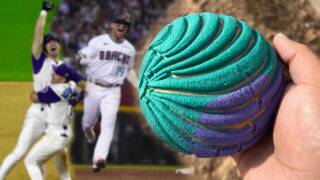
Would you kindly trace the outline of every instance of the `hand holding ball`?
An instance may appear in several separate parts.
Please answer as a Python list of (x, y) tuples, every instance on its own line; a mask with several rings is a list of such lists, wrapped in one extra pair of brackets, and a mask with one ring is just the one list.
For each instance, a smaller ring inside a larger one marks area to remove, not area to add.
[(218, 15), (211, 13), (202, 13), (200, 14), (191, 14), (178, 18), (163, 28), (151, 43), (144, 57), (139, 77), (139, 95), (141, 109), (151, 127), (161, 140), (173, 148), (184, 153), (194, 154), (201, 157), (207, 157), (227, 155), (233, 154), (246, 149), (255, 144), (273, 124), (273, 118), (277, 110), (278, 104), (283, 93), (284, 85), (281, 69), (274, 50), (263, 37), (246, 23), (229, 16)]

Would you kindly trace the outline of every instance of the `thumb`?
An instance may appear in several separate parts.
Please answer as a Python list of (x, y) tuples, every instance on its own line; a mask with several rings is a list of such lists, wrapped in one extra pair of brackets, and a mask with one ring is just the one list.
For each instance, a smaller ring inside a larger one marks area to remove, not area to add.
[(287, 64), (289, 67), (289, 71), (293, 81), (296, 84), (307, 84), (320, 87), (320, 60), (314, 52), (309, 48), (305, 45), (291, 40), (284, 35), (280, 33), (275, 36), (273, 40), (273, 44), (276, 50), (286, 65)]

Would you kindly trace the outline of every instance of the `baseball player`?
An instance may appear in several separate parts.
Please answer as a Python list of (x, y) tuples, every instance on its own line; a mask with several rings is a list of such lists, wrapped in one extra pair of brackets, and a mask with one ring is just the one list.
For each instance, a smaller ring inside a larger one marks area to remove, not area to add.
[(123, 10), (118, 12), (113, 16), (111, 26), (111, 33), (100, 35), (90, 40), (87, 46), (79, 51), (80, 63), (81, 64), (86, 66), (87, 83), (86, 96), (84, 100), (84, 112), (82, 124), (85, 134), (88, 139), (88, 142), (93, 142), (95, 138), (93, 127), (95, 126), (99, 112), (100, 112), (102, 117), (100, 127), (101, 130), (94, 150), (93, 159), (93, 171), (96, 172), (100, 171), (105, 165), (113, 135), (116, 119), (116, 117), (120, 102), (121, 93), (120, 89), (126, 77), (135, 87), (136, 85), (137, 78), (133, 69), (132, 69), (135, 57), (136, 51), (133, 45), (125, 39), (125, 36), (129, 30), (131, 22), (129, 13)]
[[(32, 102), (38, 102), (45, 103), (50, 102), (46, 112), (47, 114), (46, 123), (47, 121), (47, 126), (45, 130), (45, 134), (32, 148), (28, 154), (25, 160), (25, 164), (29, 175), (32, 180), (39, 180), (44, 179), (43, 175), (41, 171), (41, 166), (52, 156), (56, 154), (61, 154), (69, 143), (72, 137), (72, 130), (71, 126), (72, 114), (72, 107), (68, 101), (73, 94), (77, 91), (77, 86), (73, 81), (69, 81), (70, 75), (68, 67), (64, 64), (55, 67), (55, 73), (53, 76), (52, 83), (54, 83), (42, 91), (32, 93), (31, 98)], [(69, 177), (65, 177), (66, 180)]]
[[(60, 45), (57, 38), (54, 35), (50, 34), (43, 36), (43, 30), (44, 30), (47, 12), (53, 10), (53, 4), (46, 1), (42, 2), (42, 9), (35, 26), (35, 32), (32, 47), (32, 55), (33, 77), (33, 87), (35, 92), (40, 91), (49, 86), (51, 83), (53, 71), (53, 66), (56, 66), (61, 63), (58, 56), (59, 55)], [(46, 111), (49, 106), (42, 103), (32, 103), (27, 112), (26, 117), (15, 148), (3, 161), (1, 165), (0, 172), (0, 180), (3, 180), (14, 166), (25, 154), (30, 148), (34, 141), (40, 137), (44, 132), (46, 125), (45, 121), (46, 117)], [(61, 179), (70, 179), (67, 169), (66, 164), (63, 160), (65, 154), (57, 154), (55, 157), (55, 163), (59, 172)], [(83, 81), (75, 80), (80, 84), (84, 84)]]

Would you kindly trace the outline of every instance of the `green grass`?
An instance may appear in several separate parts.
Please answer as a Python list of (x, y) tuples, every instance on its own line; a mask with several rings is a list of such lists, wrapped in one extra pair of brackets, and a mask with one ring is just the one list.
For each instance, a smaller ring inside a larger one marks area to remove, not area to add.
[[(31, 53), (31, 47), (35, 22), (40, 12), (41, 6), (42, 1), (36, 0), (20, 0), (18, 1), (0, 1), (0, 54), (0, 81), (28, 81), (32, 80)], [(50, 20), (54, 12), (49, 14), (47, 21), (47, 25), (46, 30), (50, 29)], [(59, 0), (50, 0), (58, 6)]]
[[(173, 171), (177, 169), (186, 168), (183, 166), (173, 166), (155, 165), (124, 165), (108, 164), (106, 168), (112, 170), (137, 170), (154, 171)], [(89, 169), (92, 167), (88, 165), (73, 165), (73, 168), (76, 169)]]

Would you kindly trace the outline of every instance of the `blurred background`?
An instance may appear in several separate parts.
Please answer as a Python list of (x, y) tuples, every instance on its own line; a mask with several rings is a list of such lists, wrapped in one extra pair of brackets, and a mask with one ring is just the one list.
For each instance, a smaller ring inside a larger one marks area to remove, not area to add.
[[(247, 22), (264, 35), (270, 43), (276, 33), (281, 32), (295, 40), (309, 45), (316, 53), (320, 54), (320, 0), (239, 0), (235, 1), (213, 0), (133, 0), (129, 1), (121, 0), (54, 0), (56, 7), (55, 12), (50, 16), (47, 31), (52, 31), (62, 40), (64, 61), (78, 68), (74, 59), (78, 50), (85, 46), (90, 39), (97, 35), (108, 32), (110, 18), (113, 12), (120, 8), (128, 9), (134, 20), (133, 25), (127, 39), (134, 44), (138, 51), (134, 69), (138, 72), (145, 51), (152, 39), (163, 26), (178, 17), (191, 12), (202, 12), (207, 11), (234, 16)], [(25, 112), (29, 103), (28, 98), (31, 91), (31, 66), (30, 55), (34, 24), (40, 10), (40, 0), (22, 0), (18, 2), (10, 1), (3, 1), (0, 5), (0, 81), (0, 125), (0, 160), (2, 161), (6, 154), (11, 152), (23, 122)], [(232, 160), (227, 158), (202, 159), (187, 155), (183, 155), (172, 150), (162, 143), (151, 131), (140, 112), (136, 96), (137, 92), (127, 81), (122, 89), (122, 100), (118, 116), (115, 134), (108, 163), (119, 165), (139, 165), (143, 167), (160, 165), (171, 171), (177, 168), (184, 167), (190, 168), (195, 175), (196, 179), (241, 179)], [(81, 175), (77, 179), (84, 179), (88, 177), (80, 172), (89, 168), (92, 152), (94, 146), (86, 143), (81, 129), (82, 105), (76, 107), (75, 131), (76, 135), (71, 147), (70, 159), (75, 166), (75, 172)], [(25, 171), (21, 162), (10, 178), (25, 177)], [(176, 179), (180, 177), (170, 176), (170, 178)], [(99, 132), (98, 126), (95, 131)]]
[[(166, 13), (166, 9), (172, 2), (171, 0), (163, 1), (138, 0), (126, 1), (100, 1), (84, 0), (80, 1), (68, 0), (62, 0), (52, 21), (51, 30), (62, 40), (64, 59), (65, 62), (81, 70), (82, 67), (75, 62), (75, 56), (79, 50), (86, 46), (89, 40), (94, 37), (101, 34), (108, 33), (110, 29), (110, 21), (114, 12), (120, 9), (127, 9), (130, 13), (133, 20), (133, 24), (127, 37), (130, 42), (134, 45), (139, 52), (136, 61), (140, 63), (144, 40), (150, 33), (150, 26)], [(113, 144), (111, 148), (111, 152), (108, 158), (108, 163), (127, 164), (145, 164), (174, 165), (179, 164), (177, 159), (172, 151), (163, 146), (162, 143), (155, 138), (143, 120), (138, 107), (136, 96), (137, 92), (127, 81), (122, 88), (122, 95), (121, 104), (118, 116)], [(81, 126), (82, 112), (83, 108), (81, 103), (76, 109), (77, 114), (75, 124), (76, 135), (72, 148), (72, 157), (73, 163), (80, 164), (91, 163), (92, 152), (94, 144), (90, 145), (85, 142)], [(96, 128), (96, 132), (99, 132), (99, 122)]]

